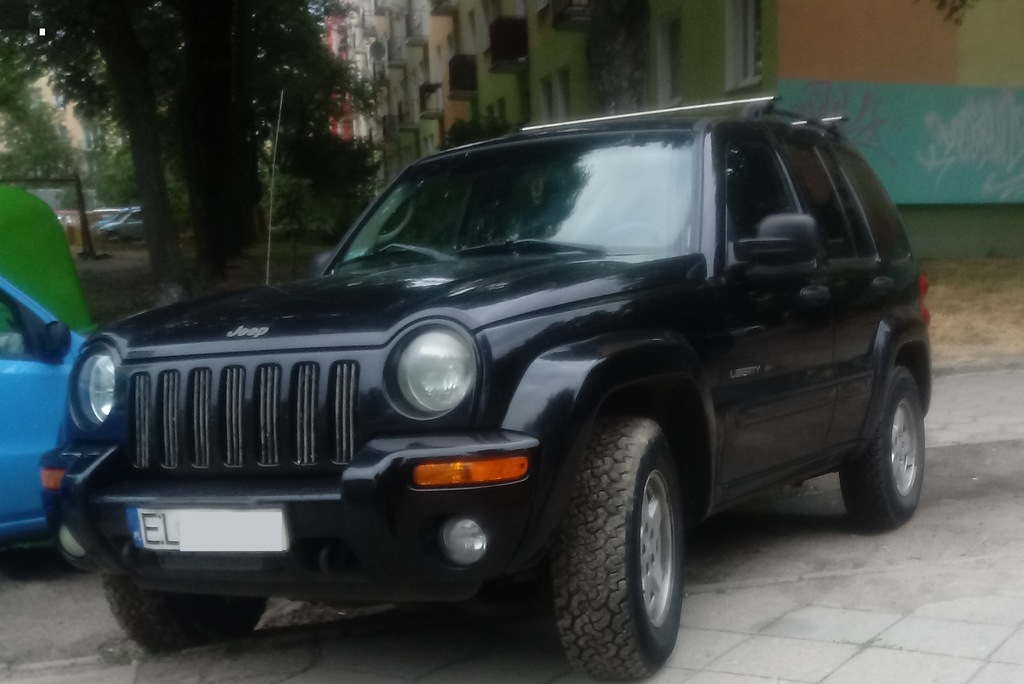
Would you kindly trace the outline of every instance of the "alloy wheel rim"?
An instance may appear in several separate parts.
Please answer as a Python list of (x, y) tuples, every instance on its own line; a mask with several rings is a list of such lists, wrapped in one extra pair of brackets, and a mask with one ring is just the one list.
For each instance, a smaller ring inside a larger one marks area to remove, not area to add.
[(643, 599), (648, 620), (655, 627), (660, 627), (666, 620), (675, 582), (674, 523), (667, 486), (664, 476), (656, 470), (649, 474), (643, 490), (640, 526), (640, 571)]
[(908, 400), (904, 399), (897, 406), (894, 413), (891, 431), (891, 466), (897, 491), (902, 496), (906, 496), (913, 488), (917, 476), (918, 454), (918, 438), (913, 410)]

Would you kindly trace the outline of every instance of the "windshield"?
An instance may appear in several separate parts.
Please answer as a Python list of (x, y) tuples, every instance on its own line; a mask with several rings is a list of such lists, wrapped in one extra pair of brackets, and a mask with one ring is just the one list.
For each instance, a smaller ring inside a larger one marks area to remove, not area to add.
[(446, 156), (416, 166), (402, 176), (348, 242), (335, 265), (368, 258), (421, 259), (467, 258), (502, 251), (596, 251), (609, 254), (668, 254), (690, 251), (694, 176), (692, 137), (688, 134), (633, 135), (593, 136), (505, 145)]

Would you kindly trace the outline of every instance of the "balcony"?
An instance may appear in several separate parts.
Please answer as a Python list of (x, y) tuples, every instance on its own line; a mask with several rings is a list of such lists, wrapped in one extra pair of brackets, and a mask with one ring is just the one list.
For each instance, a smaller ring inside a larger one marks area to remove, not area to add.
[(528, 53), (527, 30), (527, 21), (525, 17), (515, 17), (508, 16), (496, 18), (491, 24), (489, 30), (490, 42), (491, 71), (495, 73), (513, 73), (521, 71), (526, 68)]
[(449, 60), (449, 100), (470, 100), (475, 99), (477, 92), (477, 74), (476, 55), (468, 54), (456, 54)]
[(405, 47), (403, 38), (392, 36), (388, 42), (388, 67), (396, 69), (404, 69), (406, 66)]
[(591, 0), (551, 0), (553, 29), (564, 31), (578, 31), (585, 30), (589, 24), (591, 15)]
[(420, 114), (420, 119), (433, 119), (435, 120), (444, 118), (444, 111), (443, 88), (441, 83), (422, 83), (419, 88)]
[(428, 45), (428, 27), (429, 15), (426, 11), (413, 9), (406, 14), (406, 25), (407, 31), (406, 46), (412, 46), (423, 47)]
[(397, 119), (399, 131), (413, 131), (418, 129), (418, 121), (408, 102), (404, 99), (397, 102)]
[(458, 9), (457, 0), (431, 0), (431, 14), (435, 16), (446, 16), (453, 17), (457, 15)]

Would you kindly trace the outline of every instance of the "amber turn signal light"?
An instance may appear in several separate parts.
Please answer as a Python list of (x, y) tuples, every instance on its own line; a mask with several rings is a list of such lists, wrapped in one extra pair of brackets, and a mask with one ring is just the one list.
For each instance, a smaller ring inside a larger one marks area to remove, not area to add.
[(529, 459), (526, 455), (516, 454), (507, 456), (476, 458), (472, 459), (464, 458), (446, 461), (438, 461), (419, 464), (413, 469), (413, 483), (419, 487), (450, 487), (505, 483), (514, 482), (525, 478), (529, 470)]
[(41, 468), (41, 479), (43, 490), (59, 491), (61, 487), (61, 483), (65, 472), (63, 469), (49, 468)]

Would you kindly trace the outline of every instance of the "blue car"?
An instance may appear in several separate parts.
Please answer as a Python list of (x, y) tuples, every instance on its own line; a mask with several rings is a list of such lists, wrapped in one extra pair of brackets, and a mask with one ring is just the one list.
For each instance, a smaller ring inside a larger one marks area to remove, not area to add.
[(84, 340), (82, 333), (91, 328), (72, 260), (57, 218), (41, 201), (17, 189), (0, 187), (0, 474), (0, 546), (48, 534), (42, 504), (39, 458), (58, 443), (58, 435), (67, 400), (67, 389), (71, 366)]

